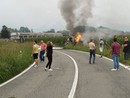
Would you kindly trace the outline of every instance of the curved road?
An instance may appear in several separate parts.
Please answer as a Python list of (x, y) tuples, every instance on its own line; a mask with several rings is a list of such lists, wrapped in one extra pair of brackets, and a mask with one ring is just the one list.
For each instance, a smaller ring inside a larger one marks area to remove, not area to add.
[(129, 79), (130, 72), (122, 67), (119, 71), (112, 72), (110, 68), (113, 68), (113, 62), (107, 60), (103, 58), (96, 57), (96, 64), (89, 64), (88, 62), (89, 54), (87, 53), (75, 51), (67, 50), (54, 50), (53, 60), (53, 64), (52, 65), (53, 71), (51, 72), (47, 71), (44, 71), (45, 64), (47, 63), (47, 59), (44, 63), (40, 62), (38, 68), (33, 67), (27, 72), (20, 77), (16, 79), (4, 86), (0, 88), (0, 98), (8, 98), (12, 97), (17, 98), (67, 98), (70, 92), (73, 82), (75, 74), (75, 69), (73, 61), (70, 58), (63, 54), (57, 52), (55, 51), (59, 51), (67, 54), (74, 58), (78, 66), (79, 75), (78, 80), (77, 88), (75, 94), (75, 98), (130, 98), (130, 77)]

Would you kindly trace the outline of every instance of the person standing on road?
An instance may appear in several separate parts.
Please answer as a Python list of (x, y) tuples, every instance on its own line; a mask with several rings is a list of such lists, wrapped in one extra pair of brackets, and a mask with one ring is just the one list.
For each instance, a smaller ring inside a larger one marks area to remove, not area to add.
[(122, 44), (124, 55), (125, 65), (128, 66), (129, 66), (128, 61), (128, 60), (130, 57), (130, 42), (128, 41), (128, 37), (124, 37), (124, 43)]
[(115, 38), (114, 37), (113, 42), (111, 46), (111, 52), (114, 65), (114, 68), (110, 70), (113, 71), (119, 70), (119, 61), (120, 51), (121, 45), (117, 42), (117, 38)]
[(91, 64), (91, 60), (93, 56), (93, 64), (95, 64), (95, 54), (96, 46), (93, 39), (91, 39), (88, 46), (89, 46), (90, 54), (89, 60), (89, 64)]
[(38, 67), (38, 52), (39, 44), (38, 46), (37, 41), (34, 41), (33, 44), (32, 55), (34, 59), (35, 65), (34, 67)]
[(47, 42), (47, 46), (46, 53), (47, 51), (46, 55), (48, 59), (48, 62), (45, 68), (45, 70), (46, 72), (48, 68), (50, 72), (51, 71), (52, 71), (51, 67), (52, 63), (52, 59), (53, 49), (53, 43), (50, 41)]
[(42, 39), (41, 42), (40, 49), (41, 47), (40, 52), (40, 56), (39, 57), (41, 62), (42, 60), (44, 62), (45, 59), (44, 56), (47, 45), (46, 44)]
[(101, 59), (103, 55), (104, 43), (103, 39), (100, 39), (99, 46), (100, 53), (100, 57)]

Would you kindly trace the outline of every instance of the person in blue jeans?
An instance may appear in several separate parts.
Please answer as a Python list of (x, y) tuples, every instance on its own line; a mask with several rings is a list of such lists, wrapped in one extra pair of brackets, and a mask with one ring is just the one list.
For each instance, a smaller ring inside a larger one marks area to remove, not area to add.
[(119, 61), (120, 51), (121, 45), (117, 42), (117, 38), (115, 38), (114, 37), (113, 42), (111, 46), (112, 60), (113, 58), (114, 68), (110, 70), (114, 71), (119, 70)]
[(114, 64), (114, 69), (111, 70), (118, 70), (119, 68), (119, 56), (115, 54), (113, 54), (112, 57)]
[(93, 64), (95, 64), (95, 53), (96, 47), (93, 39), (91, 39), (88, 46), (89, 46), (90, 51), (89, 64), (91, 64), (91, 60), (93, 57)]
[(92, 61), (94, 65), (95, 63), (95, 50), (90, 49), (90, 53), (89, 64), (91, 64), (91, 60), (93, 56), (93, 61)]
[(47, 45), (46, 44), (42, 39), (41, 41), (41, 43), (40, 48), (41, 46), (40, 52), (40, 56), (39, 54), (40, 61), (43, 61), (44, 63), (44, 56)]

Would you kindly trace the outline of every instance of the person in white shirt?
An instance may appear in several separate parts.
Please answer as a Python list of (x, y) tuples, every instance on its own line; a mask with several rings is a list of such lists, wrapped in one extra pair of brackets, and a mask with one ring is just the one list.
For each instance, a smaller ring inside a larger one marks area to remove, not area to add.
[(103, 39), (100, 39), (99, 45), (100, 55), (101, 59), (103, 55), (104, 43)]
[(96, 46), (93, 39), (91, 39), (88, 46), (89, 46), (90, 51), (89, 64), (91, 64), (91, 60), (93, 56), (93, 64), (95, 64), (95, 54)]

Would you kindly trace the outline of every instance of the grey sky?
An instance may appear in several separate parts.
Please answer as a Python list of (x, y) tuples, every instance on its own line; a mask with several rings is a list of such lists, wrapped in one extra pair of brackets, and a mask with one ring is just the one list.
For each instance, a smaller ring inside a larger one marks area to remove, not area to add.
[(95, 0), (95, 4), (93, 10), (93, 17), (94, 18), (90, 19), (89, 23), (92, 25), (98, 26), (101, 25), (107, 26), (115, 29), (125, 30), (129, 30), (130, 32), (130, 14), (129, 12), (130, 8), (129, 3), (130, 5), (130, 0)]
[[(21, 26), (26, 26), (30, 28), (30, 29), (34, 29), (34, 31), (42, 31), (47, 30), (53, 28), (57, 30), (61, 30), (65, 29), (66, 25), (66, 24), (61, 15), (58, 6), (58, 1), (60, 0), (0, 0), (0, 14), (1, 12), (0, 19), (0, 29), (3, 25), (7, 25), (5, 26), (13, 28), (18, 28)], [(129, 30), (130, 32), (130, 13), (129, 15), (130, 8), (129, 3), (130, 5), (130, 0), (95, 0), (95, 4), (93, 5), (93, 9), (92, 14), (93, 12), (93, 16), (90, 20), (89, 18), (88, 24), (92, 26), (98, 26), (102, 25), (105, 26), (115, 29), (125, 30), (123, 31)]]

